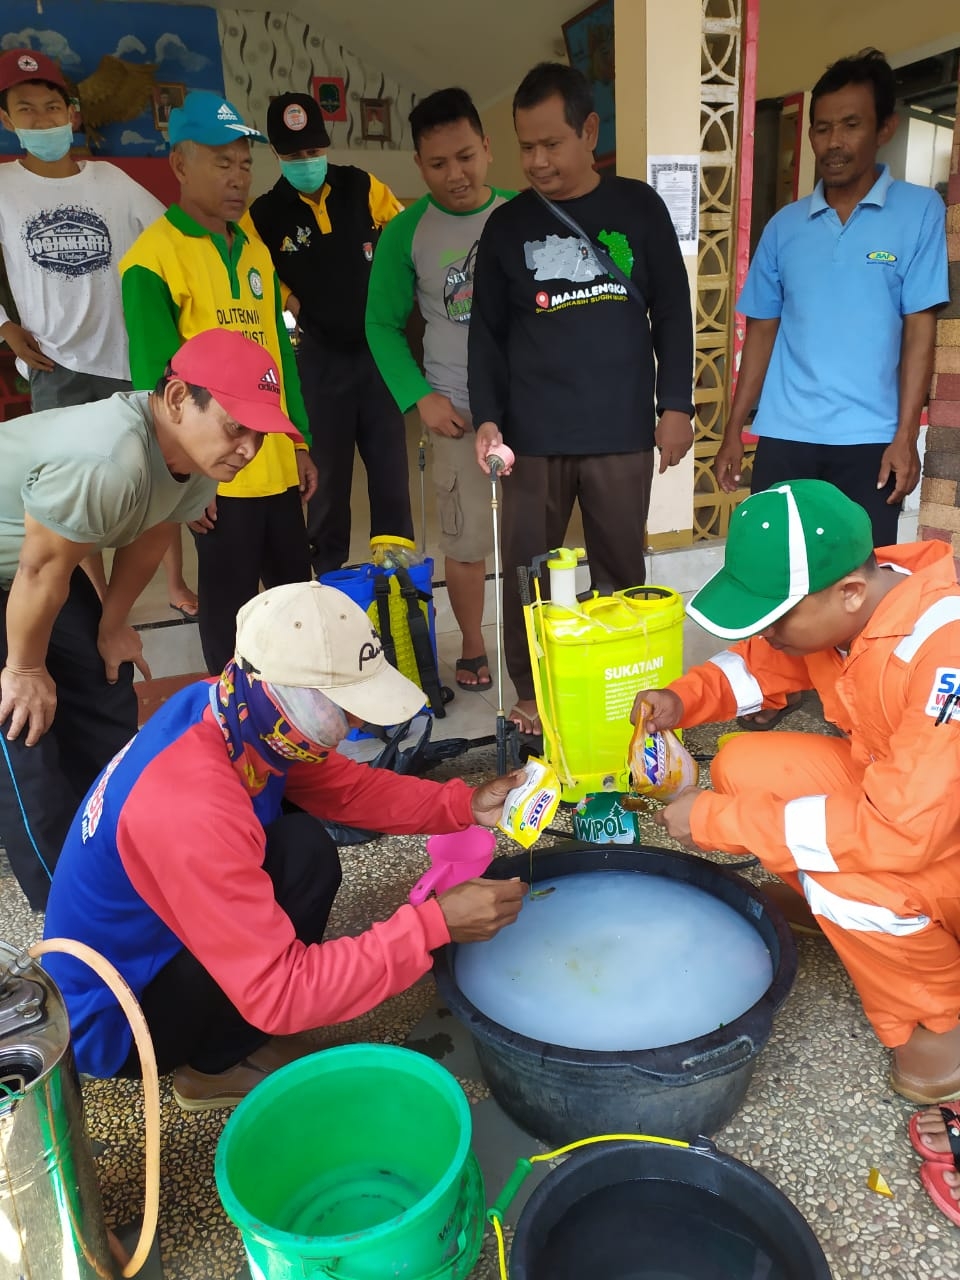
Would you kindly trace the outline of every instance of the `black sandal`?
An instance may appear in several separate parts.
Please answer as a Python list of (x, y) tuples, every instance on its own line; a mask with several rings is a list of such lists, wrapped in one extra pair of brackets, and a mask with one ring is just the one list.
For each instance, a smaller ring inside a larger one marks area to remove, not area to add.
[(488, 674), (485, 680), (480, 678), (480, 669), (485, 667), (489, 668), (489, 661), (485, 653), (475, 658), (459, 658), (456, 662), (456, 671), (469, 671), (477, 677), (476, 683), (463, 683), (458, 678), (456, 682), (459, 689), (474, 692), (483, 691), (492, 687), (492, 677)]

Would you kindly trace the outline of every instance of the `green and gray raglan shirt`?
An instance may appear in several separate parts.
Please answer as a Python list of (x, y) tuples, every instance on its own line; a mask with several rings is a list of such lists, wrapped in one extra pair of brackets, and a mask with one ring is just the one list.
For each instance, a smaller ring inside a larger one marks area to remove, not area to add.
[[(425, 195), (385, 225), (376, 249), (369, 285), (366, 314), (366, 336), (380, 373), (401, 411), (406, 411), (431, 390), (446, 395), (457, 408), (468, 408), (467, 371), (468, 328), (472, 306), (475, 261), (481, 233), (492, 211), (513, 197), (514, 192), (491, 188), (490, 199), (478, 209), (459, 214), (443, 208), (429, 195)], [(425, 323), (423, 371), (411, 353), (405, 329), (416, 300)]]

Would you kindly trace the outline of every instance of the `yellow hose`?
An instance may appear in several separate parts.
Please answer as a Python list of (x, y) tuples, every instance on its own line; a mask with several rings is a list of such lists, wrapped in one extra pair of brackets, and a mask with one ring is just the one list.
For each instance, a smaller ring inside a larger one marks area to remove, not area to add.
[(158, 1070), (152, 1042), (146, 1020), (132, 991), (117, 969), (93, 948), (72, 939), (54, 938), (35, 943), (28, 950), (29, 957), (36, 959), (49, 952), (66, 954), (88, 965), (105, 983), (119, 1002), (129, 1022), (140, 1059), (145, 1101), (145, 1152), (146, 1174), (144, 1217), (136, 1249), (122, 1270), (122, 1277), (132, 1277), (139, 1273), (148, 1258), (156, 1232), (159, 1212), (160, 1140), (160, 1110)]

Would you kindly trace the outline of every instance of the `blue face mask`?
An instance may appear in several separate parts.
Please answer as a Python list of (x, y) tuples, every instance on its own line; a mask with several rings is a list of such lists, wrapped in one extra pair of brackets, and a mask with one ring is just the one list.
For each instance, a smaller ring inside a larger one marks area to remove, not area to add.
[(328, 163), (326, 155), (296, 160), (280, 159), (281, 173), (297, 191), (307, 194), (317, 191), (323, 184), (326, 178)]
[(73, 130), (70, 123), (45, 129), (17, 129), (16, 133), (21, 144), (30, 155), (43, 162), (55, 162), (65, 157), (69, 152), (73, 139)]

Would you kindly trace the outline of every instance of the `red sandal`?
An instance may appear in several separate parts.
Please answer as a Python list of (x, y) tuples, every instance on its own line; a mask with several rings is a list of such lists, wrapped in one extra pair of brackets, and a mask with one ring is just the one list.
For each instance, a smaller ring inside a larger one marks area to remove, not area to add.
[(954, 1196), (945, 1176), (951, 1169), (960, 1172), (960, 1116), (949, 1107), (941, 1106), (940, 1110), (944, 1120), (951, 1151), (948, 1157), (938, 1154), (936, 1158), (926, 1159), (920, 1169), (921, 1182), (936, 1207), (956, 1225), (960, 1227), (960, 1203)]

